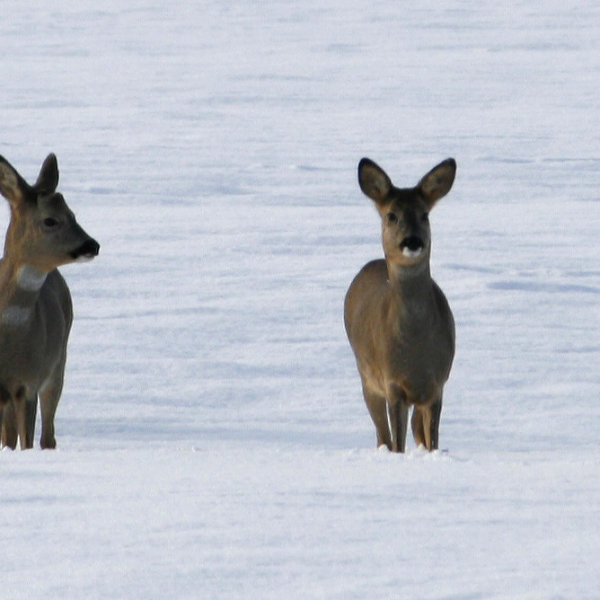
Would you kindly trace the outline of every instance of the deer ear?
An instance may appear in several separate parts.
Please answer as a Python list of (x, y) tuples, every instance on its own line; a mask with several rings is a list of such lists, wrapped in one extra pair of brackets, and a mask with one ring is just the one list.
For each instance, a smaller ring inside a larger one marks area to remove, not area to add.
[(57, 159), (55, 155), (51, 153), (47, 157), (43, 163), (37, 180), (33, 187), (37, 193), (50, 194), (54, 193), (58, 184), (59, 174), (57, 163)]
[(4, 158), (0, 156), (0, 192), (11, 204), (20, 202), (23, 197), (23, 188), (24, 182), (16, 171)]
[(430, 209), (435, 202), (447, 194), (450, 190), (453, 184), (456, 172), (456, 161), (452, 158), (448, 158), (435, 167), (422, 178), (417, 187), (423, 195)]
[(358, 174), (359, 184), (364, 194), (373, 200), (378, 204), (382, 204), (386, 199), (393, 185), (387, 174), (374, 162), (367, 158), (363, 158), (359, 163), (358, 168)]

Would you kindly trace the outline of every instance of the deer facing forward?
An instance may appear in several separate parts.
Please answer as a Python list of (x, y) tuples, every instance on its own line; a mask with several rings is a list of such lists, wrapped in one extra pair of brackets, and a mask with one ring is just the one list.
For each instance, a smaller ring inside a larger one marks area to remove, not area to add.
[(15, 449), (19, 437), (22, 450), (33, 446), (38, 395), (40, 401), (42, 429), (40, 443), (42, 448), (55, 448), (54, 417), (62, 390), (68, 337), (72, 321), (72, 304), (69, 290), (57, 267), (69, 263), (93, 258), (99, 251), (99, 244), (80, 227), (61, 194), (56, 192), (59, 176), (56, 157), (51, 153), (43, 163), (36, 184), (30, 186), (5, 159), (0, 156), (0, 193), (8, 200), (10, 207), (10, 221), (6, 237), (4, 256), (0, 262), (0, 420), (2, 445)]
[(424, 176), (416, 187), (403, 189), (395, 187), (385, 172), (371, 160), (363, 157), (358, 166), (359, 183), (363, 192), (374, 201), (382, 221), (382, 240), (385, 259), (375, 260), (364, 266), (351, 283), (345, 299), (344, 316), (346, 331), (357, 362), (365, 401), (376, 430), (378, 446), (384, 445), (393, 452), (404, 452), (405, 446), (409, 408), (413, 407), (411, 424), (415, 443), (431, 450), (438, 449), (443, 387), (448, 378), (453, 360), (455, 340), (454, 320), (446, 298), (430, 275), (431, 238), (428, 214), (438, 200), (448, 193), (454, 181), (457, 166), (453, 159), (446, 159)]

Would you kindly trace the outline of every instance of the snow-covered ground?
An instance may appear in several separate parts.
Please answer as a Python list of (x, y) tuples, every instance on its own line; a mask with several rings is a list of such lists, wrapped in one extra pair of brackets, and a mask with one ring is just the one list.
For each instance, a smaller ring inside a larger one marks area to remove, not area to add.
[[(90, 599), (101, 598), (408, 598), (449, 600), (600, 598), (600, 266), (600, 9), (596, 1), (398, 3), (393, 0), (294, 2), (32, 1), (6, 0), (0, 21), (2, 79), (0, 152), (31, 181), (49, 151), (58, 154), (62, 191), (84, 228), (101, 243), (101, 255), (90, 264), (65, 267), (76, 310), (65, 388), (56, 418), (58, 451), (0, 452), (1, 597)], [(378, 450), (342, 322), (342, 300), (352, 277), (365, 262), (381, 255), (378, 217), (356, 183), (356, 164), (363, 155), (378, 161), (398, 185), (411, 185), (440, 160), (453, 155), (459, 166), (454, 188), (432, 213), (434, 276), (445, 291), (457, 319), (457, 356), (446, 394), (440, 434), (442, 451), (430, 455), (413, 447), (403, 457)], [(0, 209), (2, 230), (9, 220), (7, 207)]]

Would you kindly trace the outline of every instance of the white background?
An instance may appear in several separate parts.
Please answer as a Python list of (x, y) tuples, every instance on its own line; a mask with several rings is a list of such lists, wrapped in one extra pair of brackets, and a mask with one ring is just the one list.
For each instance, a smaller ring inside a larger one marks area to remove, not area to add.
[[(396, 2), (392, 0), (293, 2), (6, 1), (1, 20), (0, 152), (32, 183), (49, 151), (58, 154), (62, 191), (82, 226), (102, 244), (95, 262), (63, 268), (76, 305), (65, 387), (56, 420), (58, 451), (0, 452), (0, 524), (3, 542), (1, 598), (254, 598), (591, 599), (600, 597), (599, 425), (600, 421), (600, 202), (600, 9), (597, 2)], [(410, 440), (406, 456), (379, 451), (341, 319), (345, 289), (364, 262), (382, 255), (378, 215), (356, 185), (356, 165), (363, 155), (377, 161), (399, 186), (414, 185), (425, 172), (450, 155), (459, 163), (454, 188), (432, 213), (432, 272), (450, 301), (457, 322), (457, 355), (445, 396), (440, 433), (442, 451), (427, 455)], [(5, 202), (0, 225), (7, 227), (9, 212)]]

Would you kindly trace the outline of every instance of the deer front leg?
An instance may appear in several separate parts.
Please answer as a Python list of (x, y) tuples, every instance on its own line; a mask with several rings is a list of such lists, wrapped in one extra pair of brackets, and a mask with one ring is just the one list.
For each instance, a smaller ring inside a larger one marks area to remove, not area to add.
[(439, 426), (441, 417), (442, 405), (442, 398), (441, 397), (431, 405), (430, 410), (429, 437), (427, 446), (429, 450), (437, 450), (439, 446)]
[(408, 421), (408, 404), (405, 392), (395, 384), (388, 386), (387, 409), (389, 423), (391, 434), (391, 451), (403, 453), (405, 450), (405, 445)]
[(52, 449), (56, 448), (55, 432), (54, 425), (54, 419), (59, 397), (52, 394), (50, 390), (46, 390), (43, 394), (40, 394), (40, 401), (42, 430), (40, 440), (40, 445), (42, 449)]
[(392, 449), (392, 444), (388, 419), (386, 401), (385, 397), (378, 395), (367, 388), (363, 382), (363, 393), (366, 404), (376, 429), (377, 441), (377, 447), (384, 445), (390, 450)]
[(64, 370), (66, 355), (65, 355), (50, 379), (41, 391), (39, 395), (40, 403), (42, 429), (40, 443), (42, 449), (52, 449), (56, 448), (55, 432), (54, 424), (55, 414), (62, 391)]

